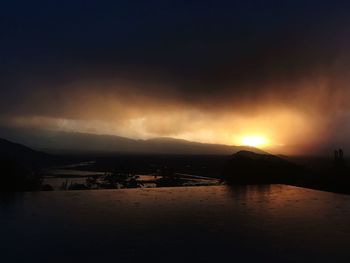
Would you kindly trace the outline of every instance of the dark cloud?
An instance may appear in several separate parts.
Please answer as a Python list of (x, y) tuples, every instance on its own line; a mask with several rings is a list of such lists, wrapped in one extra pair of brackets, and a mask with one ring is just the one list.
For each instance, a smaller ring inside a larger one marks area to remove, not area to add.
[[(269, 117), (279, 123), (283, 114), (298, 116), (303, 123), (302, 131), (313, 130), (315, 134), (322, 134), (324, 142), (333, 136), (334, 129), (347, 119), (349, 109), (347, 105), (349, 72), (350, 21), (348, 17), (350, 5), (343, 1), (129, 1), (26, 1), (14, 0), (0, 3), (0, 87), (0, 106), (2, 123), (26, 123), (25, 118), (38, 125), (56, 127), (53, 120), (64, 119), (79, 122), (74, 124), (75, 129), (89, 126), (86, 122), (116, 122), (126, 127), (123, 134), (139, 136), (131, 130), (138, 125), (145, 129), (143, 135), (187, 136), (193, 140), (195, 130), (203, 130), (200, 139), (205, 138), (204, 126), (213, 126), (218, 116), (224, 116), (211, 132), (217, 127), (218, 133), (234, 128), (223, 123), (236, 120), (238, 126), (246, 127)], [(102, 132), (121, 131), (107, 125)], [(248, 126), (243, 120), (237, 121), (237, 116), (251, 120)], [(336, 138), (344, 138), (347, 132)], [(260, 116), (258, 121), (253, 116)]]

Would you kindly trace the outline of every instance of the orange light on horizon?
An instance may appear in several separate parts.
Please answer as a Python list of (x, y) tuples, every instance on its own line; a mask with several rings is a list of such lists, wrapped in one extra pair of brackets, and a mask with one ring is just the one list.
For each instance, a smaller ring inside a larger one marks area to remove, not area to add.
[(266, 137), (259, 135), (246, 135), (248, 136), (243, 136), (241, 139), (241, 144), (246, 146), (257, 147), (263, 147), (268, 145), (268, 141)]

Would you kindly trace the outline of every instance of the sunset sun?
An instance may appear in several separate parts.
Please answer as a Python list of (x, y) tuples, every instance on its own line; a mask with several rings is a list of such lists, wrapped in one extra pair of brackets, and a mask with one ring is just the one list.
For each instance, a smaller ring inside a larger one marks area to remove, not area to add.
[(266, 146), (268, 142), (267, 139), (263, 136), (255, 135), (253, 136), (243, 136), (241, 139), (241, 144), (246, 146), (257, 147), (262, 147)]

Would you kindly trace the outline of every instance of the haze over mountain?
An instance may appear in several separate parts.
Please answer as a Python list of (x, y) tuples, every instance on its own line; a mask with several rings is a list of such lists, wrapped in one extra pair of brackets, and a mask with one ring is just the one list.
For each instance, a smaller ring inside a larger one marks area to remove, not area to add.
[(109, 152), (132, 153), (169, 154), (225, 154), (229, 155), (242, 150), (248, 150), (262, 153), (262, 151), (256, 148), (245, 146), (233, 146), (217, 144), (208, 144), (170, 138), (157, 138), (145, 140), (136, 140), (118, 136), (104, 135), (100, 135), (85, 133), (74, 133), (27, 129), (28, 130), (1, 127), (0, 130), (0, 136), (9, 140), (18, 142), (34, 148), (54, 153), (61, 152)]

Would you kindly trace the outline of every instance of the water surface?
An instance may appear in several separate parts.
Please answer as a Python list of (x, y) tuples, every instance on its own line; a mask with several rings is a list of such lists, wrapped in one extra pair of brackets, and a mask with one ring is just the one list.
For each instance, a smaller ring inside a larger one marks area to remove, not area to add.
[(193, 261), (200, 262), (226, 261), (237, 262), (253, 262), (265, 260), (280, 262), (350, 262), (350, 196), (280, 185), (270, 186), (244, 186), (231, 188), (227, 186), (216, 186), (109, 190), (39, 192), (0, 196), (0, 231), (1, 235), (0, 252), (4, 262), (105, 262), (109, 261), (120, 262), (150, 261), (175, 262)]

